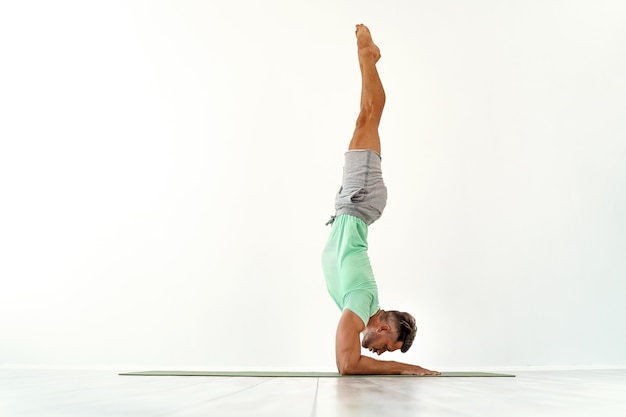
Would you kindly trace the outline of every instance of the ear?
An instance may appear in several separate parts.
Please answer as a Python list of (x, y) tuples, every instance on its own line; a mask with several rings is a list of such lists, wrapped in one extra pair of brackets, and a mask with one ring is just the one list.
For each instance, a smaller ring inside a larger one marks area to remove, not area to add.
[(390, 331), (390, 327), (389, 325), (385, 323), (381, 323), (379, 327), (377, 329), (377, 333), (385, 333)]

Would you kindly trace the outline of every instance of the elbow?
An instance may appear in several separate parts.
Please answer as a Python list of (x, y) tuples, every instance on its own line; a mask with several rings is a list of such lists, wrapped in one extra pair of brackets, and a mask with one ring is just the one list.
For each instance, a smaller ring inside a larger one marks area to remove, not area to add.
[(354, 375), (354, 372), (349, 369), (350, 368), (343, 366), (345, 367), (338, 367), (339, 374), (342, 376)]
[(342, 376), (353, 375), (358, 374), (356, 365), (348, 362), (343, 362), (345, 363), (337, 363), (337, 367), (338, 371)]

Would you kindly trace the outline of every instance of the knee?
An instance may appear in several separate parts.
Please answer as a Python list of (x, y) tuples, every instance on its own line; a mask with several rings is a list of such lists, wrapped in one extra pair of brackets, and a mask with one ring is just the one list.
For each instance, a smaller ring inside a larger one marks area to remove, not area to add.
[(379, 124), (382, 115), (382, 111), (377, 111), (371, 106), (362, 106), (362, 107), (356, 122), (356, 128), (363, 128), (370, 127), (377, 128)]

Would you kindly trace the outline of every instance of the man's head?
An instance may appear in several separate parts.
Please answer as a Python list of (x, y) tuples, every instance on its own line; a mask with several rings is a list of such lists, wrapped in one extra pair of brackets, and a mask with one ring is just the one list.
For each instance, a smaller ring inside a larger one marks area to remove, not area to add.
[(410, 348), (414, 340), (417, 328), (413, 316), (405, 312), (380, 310), (379, 313), (371, 318), (363, 333), (363, 339), (362, 346), (379, 355), (387, 351), (394, 351), (399, 349), (404, 353)]

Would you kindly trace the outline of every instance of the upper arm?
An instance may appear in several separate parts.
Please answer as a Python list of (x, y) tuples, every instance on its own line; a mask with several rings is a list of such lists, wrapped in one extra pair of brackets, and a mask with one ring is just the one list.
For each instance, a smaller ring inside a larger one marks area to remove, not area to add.
[(361, 318), (357, 315), (348, 309), (345, 309), (340, 318), (336, 334), (336, 356), (337, 368), (341, 374), (349, 373), (350, 369), (355, 367), (361, 358), (361, 353), (360, 334), (365, 327)]

